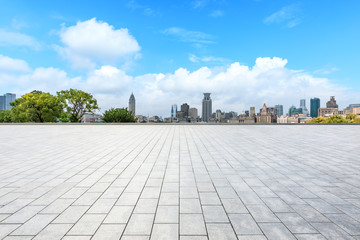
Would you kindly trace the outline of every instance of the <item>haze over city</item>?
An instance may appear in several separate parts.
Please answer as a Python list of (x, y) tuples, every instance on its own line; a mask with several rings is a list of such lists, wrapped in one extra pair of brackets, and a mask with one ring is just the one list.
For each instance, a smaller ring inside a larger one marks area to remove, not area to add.
[(338, 1), (263, 1), (259, 0), (233, 1), (220, 1), (202, 0), (183, 2), (103, 1), (89, 4), (85, 1), (38, 2), (12, 1), (2, 5), (0, 12), (0, 95), (11, 91), (18, 97), (33, 90), (39, 90), (52, 93), (63, 89), (76, 88), (92, 93), (97, 100), (101, 111), (114, 107), (127, 107), (131, 92), (136, 96), (137, 114), (148, 115), (170, 116), (171, 104), (187, 103), (199, 109), (204, 92), (212, 92), (213, 109), (241, 112), (255, 105), (257, 113), (264, 103), (270, 106), (282, 104), (286, 112), (290, 105), (298, 106), (301, 99), (320, 98), (323, 105), (332, 96), (336, 96), (340, 108), (360, 101), (357, 60), (360, 51), (358, 45), (360, 38), (360, 17), (357, 13), (360, 5), (359, 1), (350, 1), (345, 4)]

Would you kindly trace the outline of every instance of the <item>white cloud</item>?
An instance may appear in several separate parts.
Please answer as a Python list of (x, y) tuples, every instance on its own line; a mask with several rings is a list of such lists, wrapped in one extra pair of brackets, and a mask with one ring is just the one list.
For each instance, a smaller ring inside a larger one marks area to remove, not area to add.
[(223, 11), (219, 10), (215, 10), (213, 11), (208, 15), (215, 18), (217, 17), (220, 17), (224, 15)]
[(0, 29), (0, 46), (20, 46), (29, 47), (35, 50), (39, 50), (40, 49), (40, 45), (38, 41), (34, 38), (28, 35), (21, 33), (16, 32), (12, 32), (2, 29)]
[(215, 38), (212, 35), (198, 31), (192, 31), (177, 27), (172, 27), (162, 31), (163, 34), (175, 37), (179, 40), (183, 42), (188, 42), (198, 44), (209, 44), (214, 43), (213, 39)]
[(336, 67), (332, 67), (328, 65), (320, 69), (314, 71), (314, 74), (320, 74), (327, 75), (337, 71), (338, 71), (340, 70)]
[(220, 109), (224, 111), (235, 111), (240, 112), (252, 106), (258, 111), (264, 102), (269, 106), (283, 103), (285, 112), (292, 103), (299, 107), (299, 98), (305, 98), (309, 107), (309, 98), (320, 97), (323, 106), (330, 96), (335, 96), (340, 106), (344, 107), (350, 103), (360, 102), (360, 93), (348, 89), (343, 86), (332, 83), (328, 78), (317, 78), (306, 72), (287, 68), (287, 60), (275, 57), (271, 58), (257, 58), (254, 66), (248, 66), (235, 62), (227, 66), (213, 67), (201, 67), (193, 72), (181, 67), (172, 73), (155, 73), (136, 76), (131, 76), (122, 70), (113, 66), (106, 65), (90, 71), (85, 77), (71, 77), (65, 72), (59, 69), (51, 68), (37, 68), (28, 72), (6, 72), (0, 69), (0, 88), (20, 95), (35, 89), (54, 93), (63, 89), (75, 88), (90, 92), (94, 95), (103, 111), (111, 107), (127, 107), (130, 94), (133, 92), (137, 100), (137, 114), (169, 116), (170, 112), (170, 106), (175, 103), (179, 105), (186, 102), (193, 107), (197, 107), (201, 114), (201, 101), (203, 97), (203, 92), (212, 92), (213, 110)]
[(30, 71), (30, 69), (28, 65), (24, 60), (18, 59), (14, 59), (0, 54), (0, 72), (26, 72)]
[(56, 46), (55, 49), (65, 58), (70, 61), (74, 68), (82, 68), (89, 69), (93, 68), (99, 64), (114, 64), (118, 62), (125, 63), (132, 60), (137, 55), (140, 50), (140, 46), (134, 37), (129, 32), (126, 28), (117, 29), (105, 22), (97, 21), (95, 17), (91, 19), (83, 22), (79, 21), (76, 25), (68, 27), (63, 27), (60, 33), (60, 39), (64, 46)]
[(265, 17), (264, 23), (268, 24), (277, 23), (285, 23), (286, 28), (291, 28), (301, 23), (301, 19), (298, 15), (299, 9), (299, 4), (291, 4), (293, 5), (286, 6), (266, 18)]
[(189, 60), (194, 63), (218, 63), (216, 64), (222, 63), (226, 63), (230, 61), (230, 60), (223, 58), (219, 57), (209, 56), (200, 57), (193, 54), (190, 54), (189, 56)]

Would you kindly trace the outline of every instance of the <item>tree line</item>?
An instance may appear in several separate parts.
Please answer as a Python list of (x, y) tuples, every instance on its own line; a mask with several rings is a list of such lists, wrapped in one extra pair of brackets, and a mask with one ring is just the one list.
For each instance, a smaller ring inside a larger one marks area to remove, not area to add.
[(349, 114), (344, 117), (340, 115), (332, 115), (328, 117), (320, 117), (314, 118), (307, 123), (360, 123), (360, 117), (359, 117), (355, 114)]
[[(48, 122), (81, 122), (85, 114), (94, 114), (96, 110), (101, 110), (98, 106), (97, 101), (91, 94), (81, 90), (71, 89), (69, 90), (64, 90), (60, 91), (55, 95), (41, 91), (35, 90), (22, 96), (9, 104), (12, 106), (11, 110), (6, 110), (0, 111), (0, 122), (10, 123), (13, 122), (18, 122), (22, 123), (29, 122), (41, 123)], [(103, 115), (103, 122), (135, 122), (136, 120), (132, 113), (125, 108), (112, 108), (105, 111)]]

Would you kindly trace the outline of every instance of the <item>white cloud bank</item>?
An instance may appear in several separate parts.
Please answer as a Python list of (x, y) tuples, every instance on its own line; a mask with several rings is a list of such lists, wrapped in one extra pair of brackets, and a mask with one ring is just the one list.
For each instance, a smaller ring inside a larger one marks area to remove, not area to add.
[[(224, 111), (235, 111), (240, 112), (254, 105), (258, 111), (264, 102), (269, 106), (283, 103), (285, 112), (291, 104), (299, 105), (299, 98), (305, 98), (309, 107), (309, 99), (313, 97), (319, 97), (323, 106), (330, 96), (335, 96), (342, 108), (347, 104), (360, 102), (360, 94), (333, 83), (328, 78), (317, 78), (306, 72), (286, 68), (287, 60), (275, 57), (271, 58), (257, 58), (255, 65), (251, 67), (235, 62), (225, 67), (216, 67), (212, 68), (202, 67), (192, 72), (182, 67), (171, 73), (157, 73), (138, 76), (131, 76), (122, 70), (113, 66), (107, 65), (89, 71), (87, 75), (82, 77), (69, 77), (67, 73), (59, 69), (53, 68), (38, 68), (34, 69), (20, 68), (16, 71), (7, 71), (1, 67), (7, 64), (0, 64), (0, 88), (7, 89), (20, 95), (35, 89), (54, 93), (63, 89), (76, 88), (91, 92), (98, 100), (100, 107), (105, 110), (111, 107), (127, 107), (129, 95), (134, 92), (136, 98), (138, 114), (169, 116), (171, 103), (180, 105), (185, 102), (197, 108), (201, 114), (201, 102), (204, 92), (212, 92), (213, 110), (220, 109)], [(9, 58), (1, 56), (8, 61), (23, 61)]]
[(103, 64), (114, 64), (120, 62), (124, 64), (129, 61), (138, 56), (138, 52), (140, 51), (140, 47), (137, 41), (129, 32), (126, 28), (117, 29), (105, 22), (99, 21), (94, 18), (86, 21), (79, 21), (76, 25), (68, 27), (63, 27), (59, 34), (63, 46), (56, 46), (55, 48), (61, 56), (70, 61), (73, 67), (76, 68), (90, 69)]

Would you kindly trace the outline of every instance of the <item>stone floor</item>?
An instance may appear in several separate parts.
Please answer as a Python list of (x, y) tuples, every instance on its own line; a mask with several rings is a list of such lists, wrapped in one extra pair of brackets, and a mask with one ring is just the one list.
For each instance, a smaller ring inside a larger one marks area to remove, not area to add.
[(170, 239), (193, 240), (214, 239), (360, 239), (360, 126), (281, 126), (189, 125), (104, 125), (90, 126), (20, 125), (12, 126), (0, 125), (0, 239), (144, 239)]

